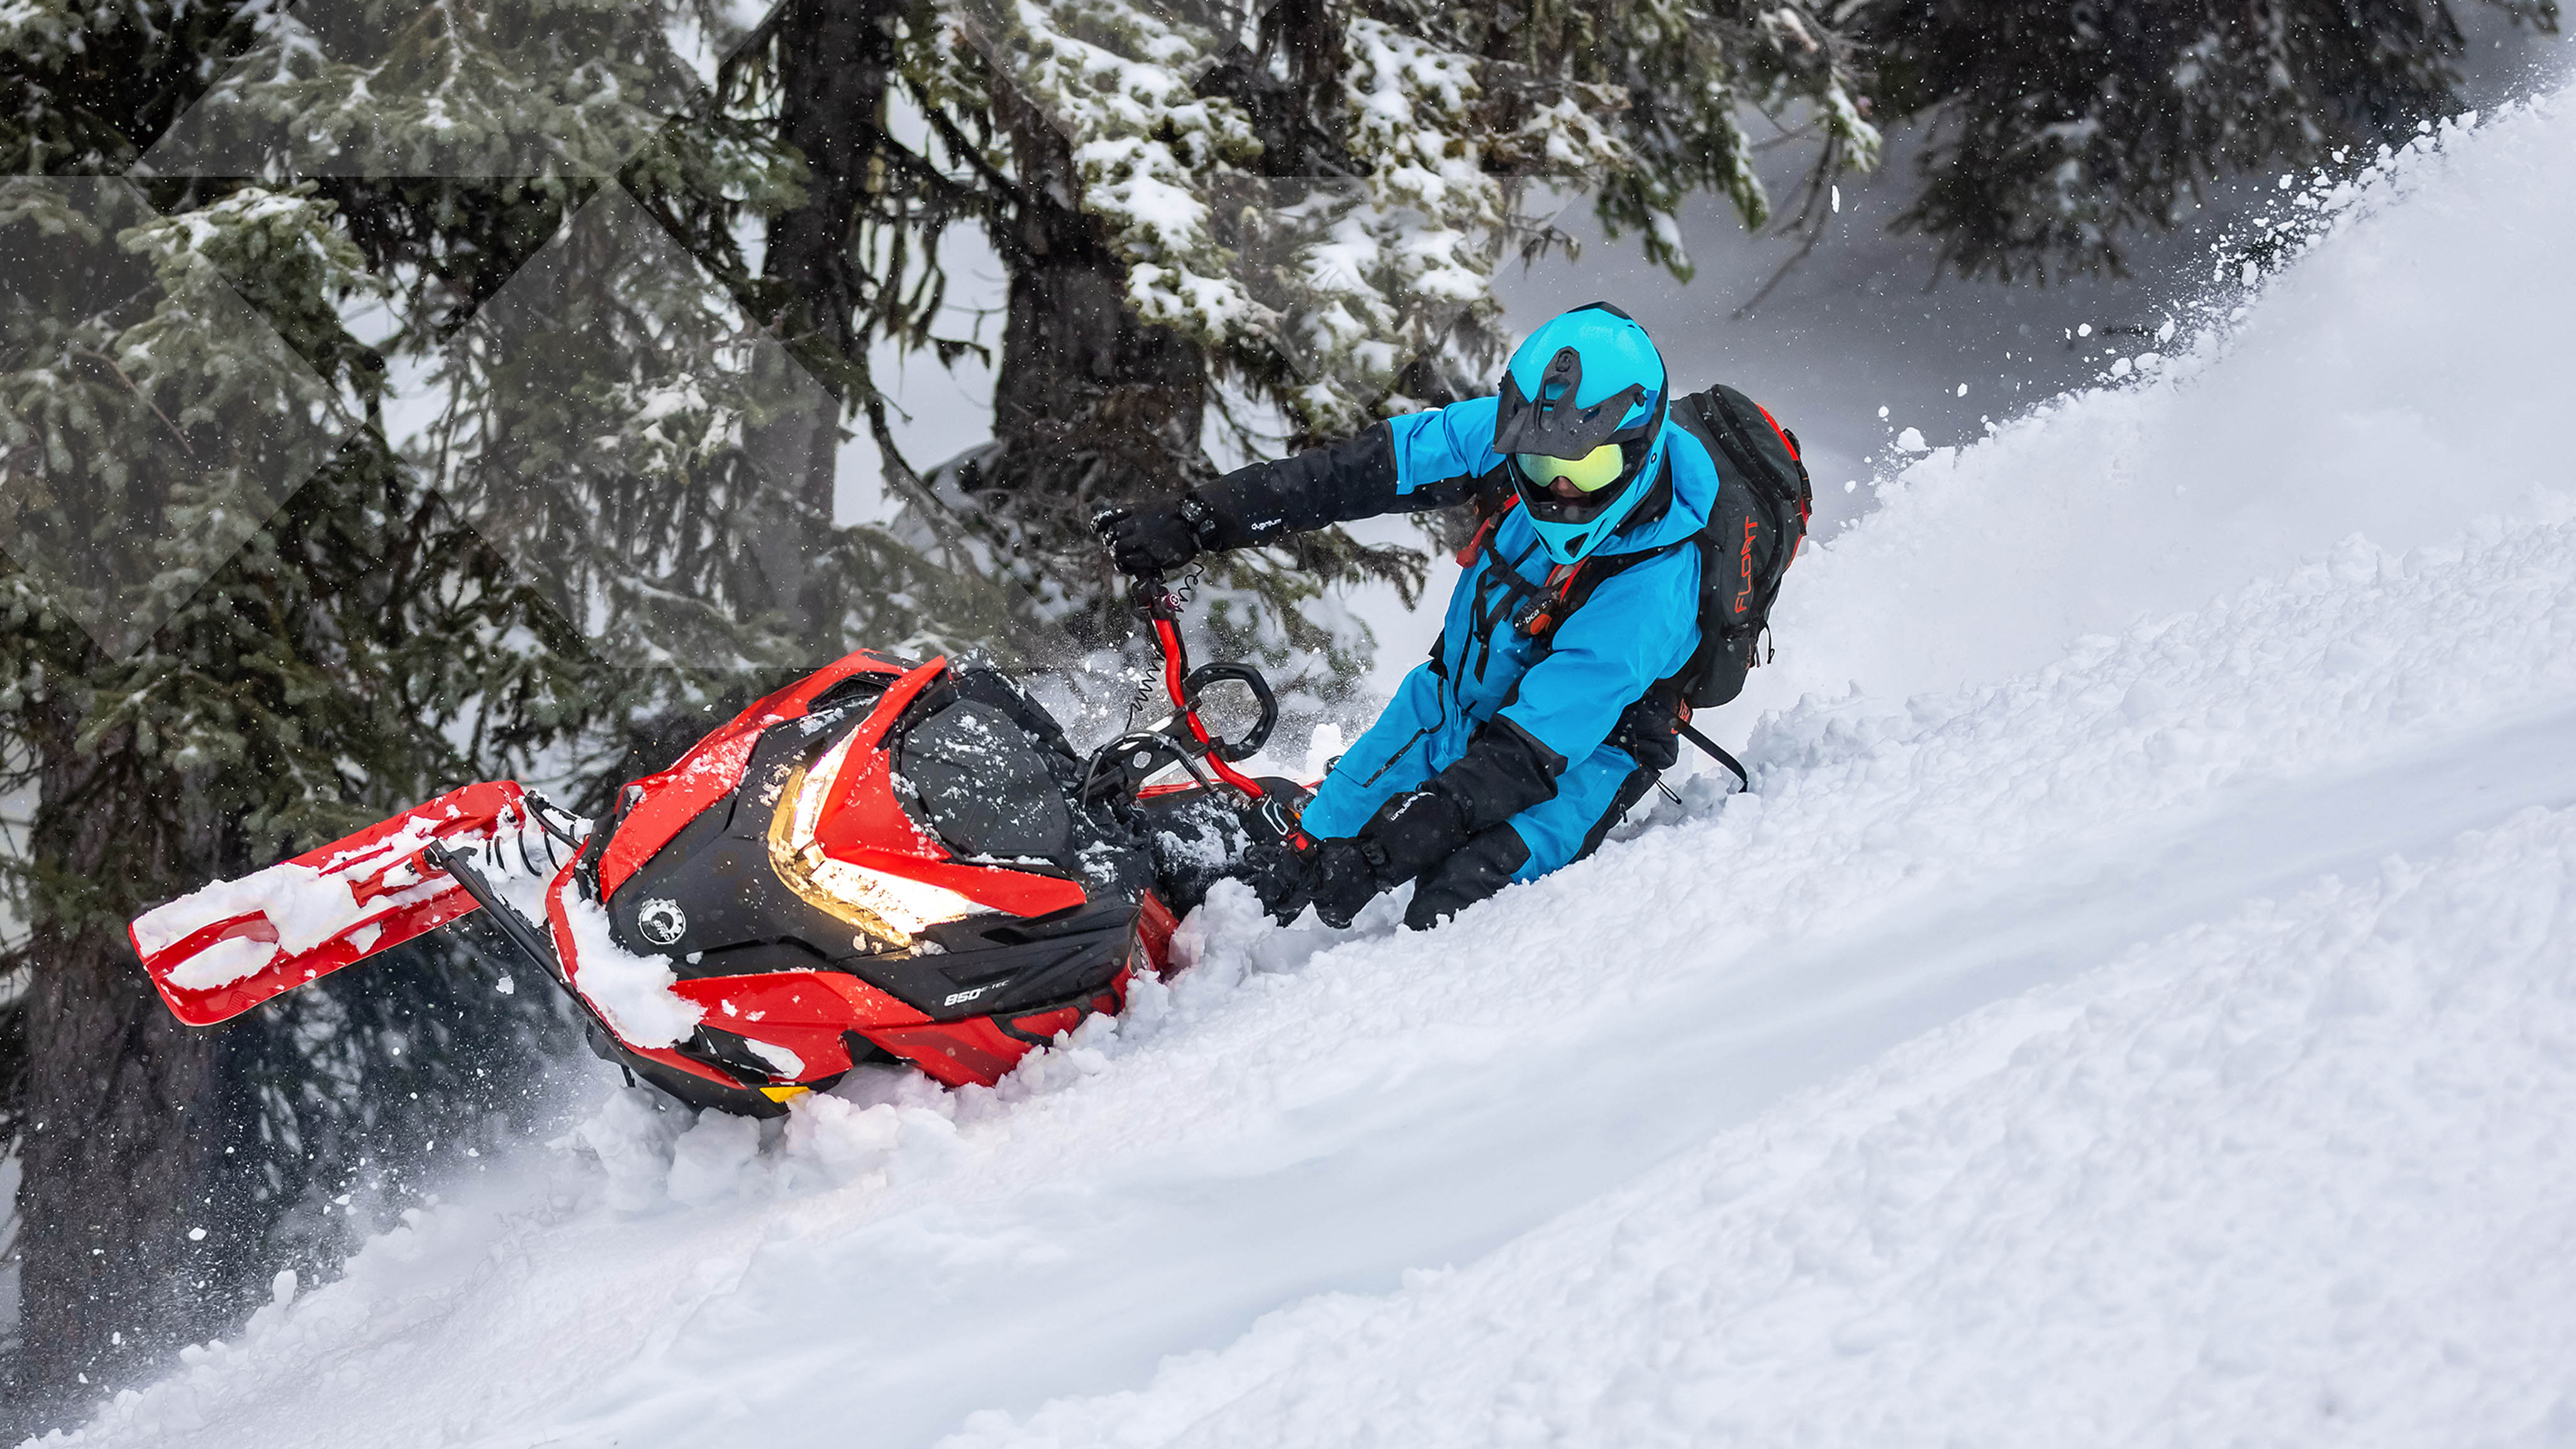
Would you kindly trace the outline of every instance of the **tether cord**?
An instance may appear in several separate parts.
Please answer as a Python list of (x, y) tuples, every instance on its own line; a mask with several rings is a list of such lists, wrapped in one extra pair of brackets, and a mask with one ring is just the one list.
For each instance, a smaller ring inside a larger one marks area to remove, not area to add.
[(1749, 774), (1744, 766), (1728, 752), (1688, 723), (1677, 721), (1678, 732), (1700, 749), (1730, 770), (1738, 779), (1742, 788), (1749, 793), (1750, 789)]

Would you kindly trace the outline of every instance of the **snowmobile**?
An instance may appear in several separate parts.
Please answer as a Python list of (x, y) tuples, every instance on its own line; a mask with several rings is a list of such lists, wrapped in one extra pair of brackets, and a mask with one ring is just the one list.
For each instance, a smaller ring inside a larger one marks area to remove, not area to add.
[[(606, 821), (593, 825), (513, 780), (468, 784), (345, 839), (154, 908), (129, 926), (138, 957), (173, 1014), (193, 1026), (214, 1023), (480, 910), (514, 958), (559, 987), (588, 1022), (594, 1051), (692, 1107), (765, 1117), (863, 1063), (905, 1063), (949, 1087), (991, 1083), (1092, 1014), (1118, 1012), (1137, 973), (1169, 974), (1176, 921), (1245, 850), (1303, 848), (1295, 820), (1308, 791), (1294, 780), (1238, 772), (1276, 726), (1277, 700), (1258, 670), (1233, 662), (1191, 668), (1176, 624), (1179, 599), (1159, 577), (1136, 578), (1130, 595), (1154, 635), (1171, 715), (1080, 756), (1046, 710), (1000, 671), (939, 657), (916, 663), (863, 648), (752, 704), (660, 772), (622, 786)], [(1215, 735), (1201, 717), (1207, 691), (1228, 680), (1248, 689), (1259, 714), (1238, 739)]]

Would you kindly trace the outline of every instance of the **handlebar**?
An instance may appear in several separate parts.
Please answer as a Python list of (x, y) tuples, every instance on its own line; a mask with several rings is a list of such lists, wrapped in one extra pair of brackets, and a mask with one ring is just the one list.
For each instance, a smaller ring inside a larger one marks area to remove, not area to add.
[[(1265, 678), (1252, 665), (1234, 662), (1214, 663), (1191, 669), (1178, 625), (1180, 602), (1158, 570), (1128, 574), (1130, 603), (1148, 622), (1163, 662), (1164, 685), (1180, 728), (1167, 733), (1182, 762), (1196, 774), (1202, 760), (1215, 779), (1257, 802), (1268, 793), (1257, 781), (1232, 768), (1233, 763), (1249, 758), (1265, 744), (1278, 721), (1277, 697)], [(1242, 738), (1230, 742), (1209, 730), (1197, 713), (1202, 693), (1207, 686), (1227, 679), (1250, 687), (1260, 708), (1257, 722)], [(1103, 528), (1113, 515), (1103, 514), (1094, 524)], [(1119, 743), (1134, 748), (1134, 737), (1125, 737)]]

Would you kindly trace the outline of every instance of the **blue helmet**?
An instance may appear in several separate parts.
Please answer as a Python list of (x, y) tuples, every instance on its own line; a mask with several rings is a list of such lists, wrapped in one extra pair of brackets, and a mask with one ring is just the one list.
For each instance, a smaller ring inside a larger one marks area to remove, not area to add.
[[(1664, 362), (1644, 328), (1615, 306), (1596, 301), (1553, 318), (1529, 336), (1514, 353), (1503, 377), (1494, 440), (1548, 556), (1570, 565), (1591, 554), (1648, 496), (1664, 455), (1667, 379)], [(1556, 484), (1561, 481), (1577, 491), (1569, 498)]]

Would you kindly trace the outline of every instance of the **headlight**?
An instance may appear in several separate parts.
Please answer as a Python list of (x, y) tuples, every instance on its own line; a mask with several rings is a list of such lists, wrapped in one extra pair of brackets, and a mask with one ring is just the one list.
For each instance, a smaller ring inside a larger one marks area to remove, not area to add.
[(804, 900), (892, 948), (905, 949), (927, 925), (961, 919), (985, 909), (955, 891), (830, 857), (815, 840), (820, 819), (857, 736), (855, 729), (829, 748), (811, 769), (792, 773), (776, 807), (768, 837), (769, 855), (776, 875)]

